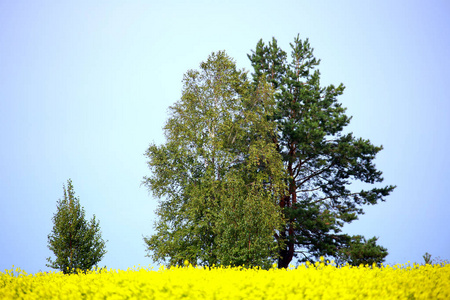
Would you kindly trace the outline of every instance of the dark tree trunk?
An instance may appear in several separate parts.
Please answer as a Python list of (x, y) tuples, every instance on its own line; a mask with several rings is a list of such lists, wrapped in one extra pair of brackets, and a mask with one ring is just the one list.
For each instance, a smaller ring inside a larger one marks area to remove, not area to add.
[[(278, 268), (288, 268), (293, 258), (295, 250), (295, 245), (293, 241), (294, 235), (293, 224), (293, 220), (289, 220), (284, 229), (281, 233), (280, 237), (284, 244), (284, 248), (279, 251)], [(295, 182), (296, 181), (292, 180), (289, 187), (289, 195), (282, 197), (280, 202), (280, 206), (282, 209), (289, 208), (296, 203), (296, 199)], [(289, 166), (288, 171), (292, 172), (291, 166)]]
[(285, 248), (281, 249), (279, 253), (280, 255), (279, 259), (278, 260), (278, 268), (288, 268), (291, 261), (292, 261), (294, 254), (294, 247), (295, 247), (294, 243), (287, 240), (286, 237), (286, 233), (283, 233), (282, 236), (284, 238), (285, 242)]

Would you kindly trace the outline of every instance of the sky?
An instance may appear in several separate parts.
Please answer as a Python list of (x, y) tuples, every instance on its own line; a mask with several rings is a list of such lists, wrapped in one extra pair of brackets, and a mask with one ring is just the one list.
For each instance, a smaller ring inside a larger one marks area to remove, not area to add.
[(320, 59), (321, 85), (344, 83), (346, 90), (339, 100), (353, 118), (347, 130), (384, 148), (375, 161), (387, 184), (397, 185), (397, 189), (382, 203), (366, 208), (366, 213), (343, 230), (350, 234), (361, 234), (368, 238), (379, 236), (378, 242), (389, 250), (386, 263), (423, 262), (424, 252), (430, 252), (433, 258), (450, 259), (450, 200), (448, 194), (450, 183), (450, 102), (448, 88), (450, 84), (450, 4), (446, 1), (278, 1), (170, 1), (44, 1), (2, 0), (0, 7), (0, 271), (18, 266), (30, 273), (48, 270), (46, 258), (54, 255), (47, 247), (47, 237), (52, 229), (57, 200), (63, 197), (63, 186), (70, 177), (88, 219), (94, 214), (99, 221), (107, 252), (99, 265), (117, 269), (156, 264), (148, 257), (143, 237), (153, 234), (157, 201), (141, 182), (149, 173), (144, 153), (150, 143), (164, 143), (163, 126), (168, 117), (168, 107), (180, 98), (183, 74), (198, 67), (213, 51), (224, 50), (235, 59), (238, 67), (252, 71), (247, 56), (261, 39), (267, 42), (274, 37), (286, 52), (298, 33), (302, 39), (309, 38), (316, 57)]

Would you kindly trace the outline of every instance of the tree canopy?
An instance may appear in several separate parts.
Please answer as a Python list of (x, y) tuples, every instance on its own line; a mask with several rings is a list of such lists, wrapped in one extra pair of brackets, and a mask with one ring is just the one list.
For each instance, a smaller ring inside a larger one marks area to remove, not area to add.
[(383, 261), (388, 254), (387, 249), (381, 246), (376, 244), (377, 239), (376, 237), (366, 240), (363, 236), (358, 235), (352, 236), (350, 241), (347, 245), (340, 249), (336, 255), (336, 263), (341, 264), (347, 263), (354, 266), (364, 265), (368, 265), (372, 266), (374, 264), (380, 266)]
[[(345, 223), (350, 223), (363, 213), (363, 205), (379, 203), (393, 190), (395, 186), (374, 187), (367, 190), (355, 191), (351, 189), (352, 183), (358, 181), (368, 184), (382, 183), (382, 172), (377, 170), (373, 161), (382, 147), (343, 131), (351, 119), (337, 99), (344, 91), (344, 85), (320, 87), (320, 72), (316, 69), (320, 62), (314, 56), (308, 40), (302, 41), (298, 36), (291, 45), (291, 58), (279, 47), (275, 38), (267, 45), (261, 40), (249, 57), (254, 70), (250, 80), (246, 72), (237, 69), (234, 61), (224, 52), (213, 53), (200, 66), (200, 70), (190, 70), (184, 75), (181, 99), (170, 107), (170, 116), (164, 128), (166, 143), (161, 145), (151, 144), (146, 152), (151, 175), (144, 178), (144, 183), (160, 200), (155, 225), (156, 233), (144, 239), (154, 260), (180, 265), (187, 258), (191, 263), (209, 266), (213, 264), (259, 266), (269, 267), (276, 259), (279, 267), (287, 267), (295, 256), (300, 261), (313, 261), (321, 256), (351, 260), (349, 249), (368, 243), (362, 236), (352, 237), (341, 232)], [(386, 249), (375, 244), (376, 238), (368, 241), (377, 254), (366, 250), (365, 254), (382, 260), (387, 254)]]
[(395, 186), (373, 187), (367, 190), (351, 190), (352, 183), (359, 181), (368, 184), (383, 182), (382, 172), (376, 169), (374, 161), (376, 154), (382, 150), (382, 146), (375, 146), (367, 139), (357, 138), (351, 133), (343, 133), (351, 118), (345, 114), (346, 109), (338, 102), (337, 97), (343, 94), (344, 84), (322, 87), (320, 83), (319, 60), (315, 58), (308, 39), (303, 41), (297, 36), (291, 44), (290, 58), (278, 45), (275, 37), (266, 45), (261, 39), (249, 58), (254, 69), (253, 79), (256, 85), (262, 80), (270, 83), (275, 91), (275, 111), (273, 119), (277, 125), (276, 133), (273, 137), (273, 141), (283, 160), (283, 164), (288, 176), (288, 191), (278, 199), (287, 221), (277, 238), (284, 246), (281, 250), (278, 265), (286, 268), (296, 255), (300, 261), (314, 260), (321, 256), (336, 257), (340, 248), (346, 248), (353, 239), (348, 235), (341, 233), (343, 225), (357, 219), (363, 212), (362, 205), (373, 205), (383, 200), (394, 190)]
[(156, 234), (144, 239), (155, 260), (166, 261), (170, 264), (181, 264), (186, 258), (193, 263), (210, 266), (214, 264), (269, 266), (277, 254), (278, 246), (272, 235), (282, 224), (281, 211), (276, 204), (277, 196), (284, 187), (284, 175), (281, 160), (269, 136), (276, 125), (267, 118), (274, 113), (271, 87), (263, 82), (253, 90), (245, 72), (237, 69), (234, 61), (223, 52), (216, 52), (200, 65), (200, 70), (189, 70), (183, 78), (184, 85), (181, 99), (170, 108), (171, 115), (164, 128), (167, 142), (160, 146), (151, 144), (146, 153), (152, 173), (144, 182), (154, 194), (161, 199), (157, 213)]
[(47, 266), (52, 268), (61, 270), (65, 273), (74, 273), (79, 270), (86, 271), (97, 265), (101, 260), (106, 252), (105, 247), (105, 242), (101, 236), (100, 226), (94, 215), (89, 223), (85, 218), (85, 212), (83, 207), (81, 207), (79, 198), (75, 196), (75, 192), (73, 188), (72, 182), (69, 178), (67, 182), (67, 189), (63, 185), (64, 197), (58, 200), (57, 205), (57, 211), (53, 217), (53, 227), (52, 231), (48, 236), (48, 247), (55, 255), (56, 259), (47, 258), (48, 263)]

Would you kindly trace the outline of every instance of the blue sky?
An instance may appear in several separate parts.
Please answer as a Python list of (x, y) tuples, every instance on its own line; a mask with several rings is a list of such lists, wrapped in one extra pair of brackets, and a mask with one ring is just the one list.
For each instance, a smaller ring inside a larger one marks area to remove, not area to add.
[(99, 219), (108, 252), (100, 264), (119, 269), (153, 263), (146, 255), (143, 237), (152, 234), (157, 202), (141, 183), (143, 176), (150, 174), (143, 154), (150, 142), (164, 142), (162, 127), (168, 116), (166, 108), (180, 98), (182, 76), (189, 69), (195, 68), (213, 51), (224, 50), (236, 60), (238, 67), (251, 70), (247, 56), (262, 37), (266, 42), (275, 36), (286, 51), (296, 35), (309, 39), (321, 63), (322, 85), (344, 83), (346, 90), (340, 100), (353, 118), (348, 130), (385, 148), (376, 159), (377, 167), (384, 172), (385, 183), (399, 186), (386, 202), (366, 208), (366, 214), (345, 229), (348, 233), (379, 237), (379, 243), (389, 249), (388, 263), (422, 262), (424, 252), (450, 260), (449, 211), (450, 159), (447, 153), (450, 145), (450, 92), (450, 4), (444, 1), (281, 1), (277, 4), (271, 1), (0, 1), (0, 271), (17, 265), (28, 272), (47, 271), (46, 258), (52, 255), (46, 244), (57, 202), (63, 195), (62, 185), (70, 178), (89, 219), (94, 213)]

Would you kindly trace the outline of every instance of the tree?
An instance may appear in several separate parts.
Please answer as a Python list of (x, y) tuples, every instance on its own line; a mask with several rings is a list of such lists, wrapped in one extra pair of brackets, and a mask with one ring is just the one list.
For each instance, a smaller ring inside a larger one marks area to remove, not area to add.
[(356, 181), (369, 184), (383, 182), (382, 172), (377, 170), (373, 162), (377, 153), (382, 150), (382, 146), (375, 146), (368, 140), (354, 137), (352, 133), (343, 133), (344, 128), (349, 124), (351, 118), (345, 114), (345, 110), (336, 98), (344, 93), (344, 85), (320, 87), (320, 73), (316, 68), (320, 62), (315, 56), (307, 38), (304, 42), (297, 36), (291, 47), (291, 60), (288, 59), (286, 52), (279, 48), (275, 38), (267, 45), (261, 40), (257, 43), (256, 50), (249, 56), (254, 70), (253, 76), (255, 87), (262, 81), (268, 81), (274, 90), (276, 105), (273, 121), (277, 123), (276, 133), (271, 137), (283, 160), (284, 168), (288, 175), (288, 191), (279, 197), (279, 205), (282, 209), (286, 220), (282, 230), (275, 235), (281, 246), (278, 267), (287, 267), (294, 257), (298, 257), (299, 261), (314, 260), (321, 256), (336, 257), (338, 251), (352, 245), (351, 237), (341, 232), (343, 225), (357, 219), (358, 215), (363, 213), (362, 206), (366, 204), (373, 205), (383, 200), (394, 190), (395, 186), (376, 187), (359, 191), (351, 190), (352, 183)]
[(145, 237), (149, 255), (156, 261), (166, 262), (170, 265), (182, 265), (186, 259), (195, 264), (210, 266), (214, 264), (270, 267), (278, 252), (278, 245), (272, 234), (279, 229), (283, 222), (277, 201), (277, 197), (285, 187), (282, 161), (271, 140), (275, 124), (268, 119), (273, 113), (273, 96), (270, 86), (263, 81), (253, 90), (245, 72), (236, 69), (235, 62), (222, 51), (210, 55), (206, 61), (200, 64), (200, 70), (190, 70), (184, 76), (182, 98), (170, 108), (171, 115), (164, 128), (166, 143), (159, 146), (151, 144), (145, 154), (149, 158), (148, 165), (152, 174), (144, 179), (144, 183), (154, 195), (160, 199), (155, 226), (156, 232), (153, 236)]
[(375, 264), (379, 267), (383, 261), (388, 254), (387, 249), (383, 247), (376, 244), (377, 239), (376, 237), (366, 240), (362, 235), (357, 235), (352, 237), (349, 243), (338, 251), (337, 255), (337, 263), (347, 263), (354, 266), (365, 265), (371, 265)]
[(431, 254), (430, 255), (427, 251), (423, 256), (424, 262), (424, 264), (430, 264), (432, 263)]
[(48, 236), (48, 246), (57, 258), (53, 261), (49, 256), (47, 266), (52, 268), (61, 270), (66, 274), (75, 273), (79, 270), (86, 271), (97, 265), (101, 260), (106, 252), (105, 247), (105, 242), (101, 236), (100, 226), (94, 215), (90, 222), (86, 222), (84, 209), (80, 204), (79, 198), (75, 196), (71, 178), (67, 182), (67, 189), (63, 184), (64, 198), (57, 201), (57, 211), (53, 217), (53, 227), (52, 231)]

